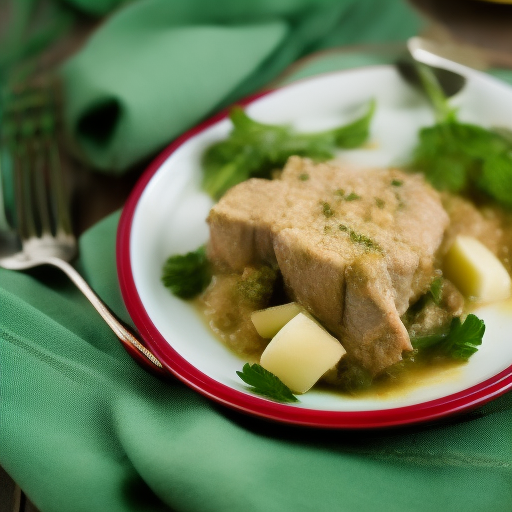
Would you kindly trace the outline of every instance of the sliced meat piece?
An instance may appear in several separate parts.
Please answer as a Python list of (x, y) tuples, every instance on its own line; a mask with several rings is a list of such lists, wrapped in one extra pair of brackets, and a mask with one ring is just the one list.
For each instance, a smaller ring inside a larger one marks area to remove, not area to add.
[(343, 333), (342, 338), (345, 349), (364, 367), (370, 370), (371, 374), (376, 374), (401, 359), (402, 351), (412, 349), (408, 333), (395, 308), (392, 283), (384, 259), (377, 256), (368, 254), (356, 259), (345, 271), (346, 290), (344, 299), (345, 305), (342, 326)]
[[(404, 337), (405, 330), (399, 318), (412, 302), (427, 291), (434, 272), (434, 260), (448, 222), (448, 217), (441, 204), (438, 194), (418, 175), (406, 174), (396, 169), (365, 169), (343, 166), (336, 162), (316, 164), (307, 159), (292, 156), (278, 179), (273, 181), (253, 179), (233, 187), (211, 210), (208, 220), (210, 227), (209, 257), (215, 262), (239, 272), (246, 266), (261, 263), (278, 265), (289, 294), (315, 315), (328, 328), (350, 345), (347, 350), (357, 356), (370, 372), (378, 373), (384, 366), (400, 360), (401, 351), (410, 348)], [(386, 272), (366, 273), (366, 285), (358, 289), (353, 278), (356, 269), (366, 268), (369, 255)], [(372, 318), (379, 320), (370, 325), (365, 320), (371, 302), (376, 313)], [(385, 301), (379, 300), (373, 290), (385, 290)], [(347, 296), (347, 281), (349, 274), (352, 278), (350, 292)], [(385, 345), (388, 355), (378, 362)], [(372, 344), (376, 354), (370, 355)], [(358, 342), (365, 348), (356, 349)], [(356, 295), (366, 299), (355, 300)]]
[(344, 302), (344, 274), (346, 267), (355, 257), (355, 250), (354, 245), (340, 237), (340, 251), (334, 251), (327, 248), (322, 244), (323, 236), (315, 232), (297, 228), (288, 228), (279, 232), (274, 239), (274, 248), (279, 268), (282, 274), (284, 283), (289, 296), (316, 316), (325, 327), (338, 335), (343, 314)]
[(272, 265), (276, 263), (273, 247), (273, 227), (275, 217), (279, 216), (284, 207), (284, 198), (282, 194), (282, 184), (278, 181), (271, 181), (256, 179), (250, 179), (241, 186), (230, 189), (220, 202), (211, 209), (208, 219), (210, 230), (210, 236), (208, 246), (208, 256), (214, 263), (227, 265), (231, 270), (242, 272), (246, 266), (263, 263)]

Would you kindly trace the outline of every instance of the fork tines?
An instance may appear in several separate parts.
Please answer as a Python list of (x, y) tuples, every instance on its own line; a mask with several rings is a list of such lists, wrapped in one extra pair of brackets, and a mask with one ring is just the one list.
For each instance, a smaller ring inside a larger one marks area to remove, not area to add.
[(19, 84), (3, 91), (0, 101), (1, 129), (2, 173), (11, 174), (14, 182), (14, 194), (16, 207), (14, 223), (22, 240), (48, 235), (53, 236), (72, 233), (71, 225), (63, 180), (58, 140), (59, 122), (59, 111), (57, 86), (55, 81), (48, 80), (36, 85)]

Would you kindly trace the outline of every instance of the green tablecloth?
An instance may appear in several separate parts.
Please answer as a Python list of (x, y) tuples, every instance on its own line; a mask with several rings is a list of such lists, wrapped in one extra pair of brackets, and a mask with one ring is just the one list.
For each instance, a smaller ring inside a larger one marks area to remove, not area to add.
[[(57, 271), (47, 269), (18, 273), (0, 270), (0, 463), (43, 512), (190, 511), (198, 512), (261, 511), (425, 512), (434, 510), (470, 512), (509, 512), (512, 508), (512, 397), (510, 393), (468, 414), (442, 422), (409, 428), (359, 432), (314, 430), (267, 423), (220, 407), (176, 381), (162, 382), (138, 368), (80, 293)], [(226, 10), (213, 18), (214, 7), (204, 1), (198, 27), (188, 22), (199, 2), (182, 3), (147, 0), (135, 3), (111, 17), (65, 70), (68, 87), (68, 125), (71, 134), (78, 134), (86, 159), (108, 172), (121, 172), (221, 105), (264, 83), (309, 49), (352, 43), (404, 38), (418, 30), (418, 19), (400, 2), (361, 1), (357, 2), (219, 2)], [(115, 213), (81, 236), (78, 268), (107, 303), (128, 322), (118, 285), (115, 264), (115, 239), (118, 217)], [(286, 80), (326, 70), (385, 61), (389, 56), (367, 53), (328, 53), (295, 70)], [(216, 58), (221, 50), (232, 51), (237, 46), (238, 60), (218, 56), (233, 68), (205, 67), (204, 52)], [(114, 119), (97, 142), (86, 141), (95, 123), (105, 115)], [(170, 30), (166, 8), (181, 11), (180, 29)], [(144, 62), (152, 51), (158, 52), (158, 69)], [(145, 28), (140, 32), (125, 22), (131, 15)], [(164, 100), (150, 106), (151, 95), (166, 93)], [(109, 73), (107, 61), (115, 62), (122, 71)], [(314, 33), (314, 18), (307, 9), (318, 9), (318, 25)], [(260, 20), (238, 27), (244, 17)], [(298, 28), (307, 25), (310, 42)], [(175, 82), (170, 71), (182, 66)], [(109, 107), (101, 112), (90, 108), (99, 105)], [(118, 44), (130, 44), (130, 54)], [(128, 55), (123, 63), (113, 56)]]

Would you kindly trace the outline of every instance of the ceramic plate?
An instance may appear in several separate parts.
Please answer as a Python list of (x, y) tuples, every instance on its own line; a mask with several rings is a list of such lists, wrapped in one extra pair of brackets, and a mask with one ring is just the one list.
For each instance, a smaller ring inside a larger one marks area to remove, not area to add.
[[(117, 246), (118, 269), (123, 297), (133, 321), (149, 347), (161, 361), (167, 370), (194, 389), (219, 403), (261, 417), (294, 424), (338, 428), (372, 428), (428, 421), (475, 407), (507, 391), (512, 385), (512, 345), (509, 334), (512, 330), (512, 309), (507, 303), (478, 308), (476, 314), (485, 320), (486, 331), (482, 347), (467, 364), (432, 372), (416, 379), (415, 385), (379, 394), (353, 397), (314, 389), (300, 397), (300, 403), (291, 405), (277, 403), (253, 394), (236, 375), (245, 363), (217, 340), (191, 304), (173, 297), (160, 281), (162, 265), (169, 255), (194, 250), (208, 239), (208, 230), (205, 219), (213, 202), (201, 189), (201, 155), (209, 145), (226, 137), (230, 130), (230, 123), (225, 112), (190, 131), (171, 144), (149, 167), (136, 186), (124, 209), (119, 228)], [(243, 102), (250, 116), (267, 123), (290, 124), (300, 130), (320, 130), (351, 121), (363, 111), (370, 98), (376, 98), (377, 108), (371, 131), (371, 143), (364, 149), (339, 152), (339, 158), (359, 164), (377, 166), (399, 165), (407, 160), (415, 143), (419, 127), (433, 123), (433, 113), (424, 98), (404, 82), (392, 66), (378, 66), (326, 74), (303, 80)], [(467, 87), (453, 99), (462, 120), (489, 126), (512, 126), (512, 88), (481, 73), (467, 71)]]

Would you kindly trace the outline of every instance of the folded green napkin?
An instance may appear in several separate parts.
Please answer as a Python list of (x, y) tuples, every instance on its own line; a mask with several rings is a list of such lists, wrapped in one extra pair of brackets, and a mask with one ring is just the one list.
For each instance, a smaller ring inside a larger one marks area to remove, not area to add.
[[(0, 269), (0, 462), (42, 512), (118, 512), (139, 511), (236, 512), (241, 511), (280, 512), (325, 511), (360, 512), (418, 512), (438, 510), (449, 512), (510, 512), (512, 505), (512, 397), (510, 393), (472, 412), (441, 422), (407, 428), (360, 432), (305, 429), (266, 422), (222, 408), (174, 380), (161, 381), (137, 367), (87, 301), (59, 271), (45, 268), (19, 274)], [(65, 70), (72, 86), (70, 126), (78, 127), (88, 106), (103, 98), (116, 98), (123, 110), (104, 146), (83, 146), (87, 159), (117, 172), (147, 155), (248, 84), (257, 84), (263, 61), (282, 67), (297, 54), (284, 58), (274, 46), (263, 58), (264, 33), (282, 41), (276, 45), (283, 49), (294, 31), (280, 28), (307, 12), (308, 2), (261, 2), (216, 2), (234, 10), (257, 9), (268, 14), (266, 22), (248, 24), (247, 29), (259, 42), (251, 55), (253, 69), (225, 71), (210, 69), (201, 89), (193, 89), (202, 70), (191, 64), (191, 82), (179, 81), (164, 102), (171, 113), (182, 115), (179, 122), (170, 114), (171, 122), (158, 125), (168, 133), (156, 144), (145, 132), (153, 129), (139, 122), (144, 118), (148, 89), (124, 84), (133, 78), (123, 73), (105, 77), (106, 64), (96, 69), (91, 53), (98, 38), (107, 36), (112, 26), (120, 38), (124, 9), (111, 19)], [(115, 262), (115, 239), (119, 213), (100, 222), (80, 238), (79, 270), (102, 297), (124, 320), (129, 321), (119, 290)], [(343, 33), (370, 35), (378, 24), (367, 17), (369, 6), (381, 10), (380, 23), (396, 30), (395, 18), (411, 28), (417, 22), (395, 2), (388, 5), (397, 18), (384, 16), (383, 2), (339, 2), (331, 7), (338, 16), (342, 4), (352, 25), (345, 27), (340, 16), (338, 32), (327, 33), (318, 48), (343, 41)], [(392, 57), (377, 53), (326, 53), (297, 68), (286, 80), (334, 69), (390, 61)], [(128, 9), (152, 8), (157, 2), (150, 0), (130, 5)], [(187, 57), (196, 65), (201, 52), (193, 44)], [(135, 67), (133, 43), (123, 72)], [(245, 30), (228, 30), (242, 46)], [(168, 24), (163, 14), (161, 20), (150, 18), (161, 29)], [(145, 60), (149, 46), (140, 48), (140, 57)], [(214, 25), (222, 28), (225, 22), (220, 14)], [(138, 136), (147, 142), (131, 149)], [(124, 29), (129, 34), (134, 31), (131, 21)], [(92, 90), (84, 102), (78, 95)], [(212, 80), (215, 91), (204, 90)], [(80, 79), (70, 77), (80, 68)], [(165, 89), (161, 84), (149, 96)], [(192, 112), (180, 106), (186, 100)], [(81, 90), (79, 81), (90, 84)], [(200, 34), (193, 25), (191, 35)], [(169, 61), (179, 58), (170, 52)], [(377, 27), (384, 39), (386, 31)]]
[(295, 59), (313, 50), (340, 45), (402, 40), (417, 33), (420, 21), (403, 0), (342, 0), (324, 0), (222, 1), (210, 2), (202, 0), (145, 0), (130, 4), (105, 21), (75, 58), (66, 63), (62, 70), (67, 104), (65, 121), (70, 136), (77, 144), (76, 152), (94, 167), (110, 173), (120, 173), (165, 145), (173, 138), (217, 109), (265, 85)]

